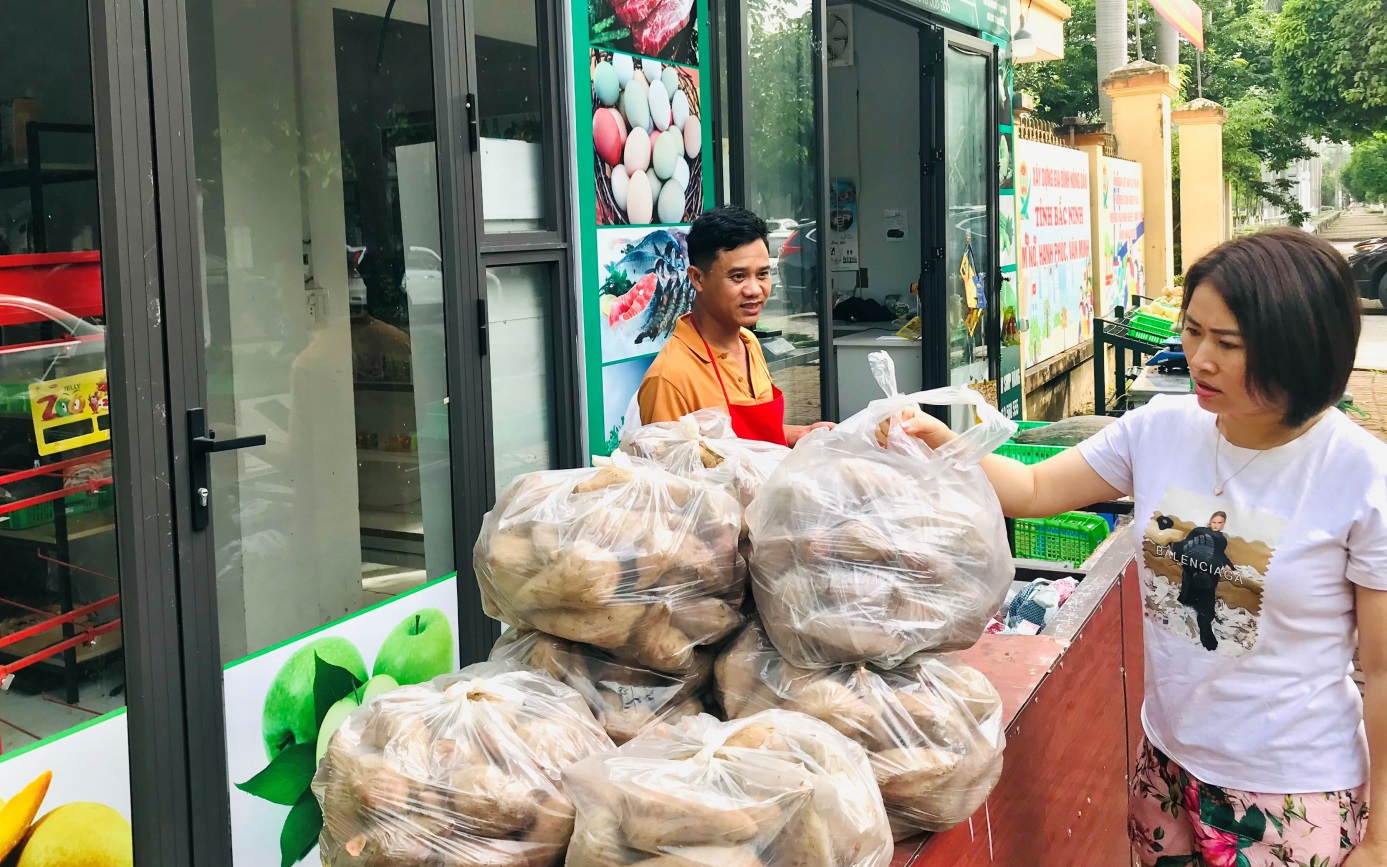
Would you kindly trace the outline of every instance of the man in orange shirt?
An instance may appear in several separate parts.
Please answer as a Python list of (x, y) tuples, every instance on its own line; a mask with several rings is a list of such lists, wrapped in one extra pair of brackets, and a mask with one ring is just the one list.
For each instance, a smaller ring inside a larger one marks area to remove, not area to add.
[(697, 293), (690, 313), (680, 318), (671, 337), (646, 373), (637, 396), (642, 424), (674, 421), (694, 411), (711, 407), (725, 408), (731, 416), (733, 431), (740, 437), (792, 446), (813, 429), (832, 426), (825, 421), (811, 426), (786, 425), (784, 395), (774, 386), (760, 344), (749, 329), (756, 324), (772, 289), (767, 223), (749, 210), (727, 205), (702, 214), (692, 225), (687, 240), (689, 264), (688, 276)]

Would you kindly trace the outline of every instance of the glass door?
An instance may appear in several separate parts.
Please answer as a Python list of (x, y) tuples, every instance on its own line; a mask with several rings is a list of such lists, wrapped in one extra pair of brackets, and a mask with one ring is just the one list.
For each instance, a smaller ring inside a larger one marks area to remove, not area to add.
[(835, 411), (837, 388), (833, 355), (832, 290), (827, 275), (826, 116), (823, 42), (824, 4), (789, 0), (750, 0), (728, 6), (727, 107), (730, 155), (727, 170), (730, 200), (759, 214), (769, 223), (773, 289), (756, 329), (775, 380), (786, 396), (786, 423), (808, 425)]
[(462, 29), (460, 6), (441, 16), (423, 0), (188, 0), (186, 30), (193, 183), (186, 191), (195, 222), (198, 375), (181, 396), (190, 542), (207, 560), (183, 583), (206, 596), (210, 613), (199, 639), (219, 663), (226, 768), (219, 776), (230, 818), (230, 864), (292, 864), (314, 862), (323, 817), (308, 784), (334, 728), (369, 696), (456, 670), (471, 621), (455, 572), (470, 558), (463, 525), (480, 516), (485, 494), (458, 481), (477, 475), (454, 437), (460, 410), (480, 418), (472, 400), (482, 376), (475, 339), (464, 339), (458, 316), (476, 296), (471, 248), (457, 240), (472, 224), (457, 208), (469, 189), (457, 169), (455, 144), (467, 131), (449, 64), (439, 53)]
[[(922, 35), (925, 73), (934, 86), (922, 89), (922, 142), (933, 142), (926, 154), (922, 191), (935, 217), (931, 245), (925, 252), (924, 306), (926, 310), (925, 382), (929, 386), (967, 386), (983, 392), (995, 406), (998, 359), (998, 273), (995, 258), (997, 202), (995, 99), (995, 46), (955, 32), (932, 30)], [(959, 431), (972, 423), (966, 408), (950, 409), (950, 424)]]
[(0, 0), (0, 214), (0, 798), (5, 804), (0, 860), (13, 864), (189, 864), (188, 764), (172, 538), (168, 507), (168, 429), (163, 417), (164, 368), (155, 222), (150, 138), (122, 123), (149, 112), (148, 77), (135, 72), (145, 50), (143, 5), (62, 0), (41, 4)]
[(214, 702), (225, 754), (203, 796), (229, 815), (230, 845), (199, 852), (209, 863), (290, 865), (315, 862), (323, 816), (308, 784), (330, 737), (352, 710), (380, 692), (431, 679), (488, 654), (496, 628), (480, 609), (470, 571), (470, 547), (496, 489), (518, 473), (573, 463), (577, 417), (569, 405), (567, 218), (559, 156), (565, 135), (553, 56), (556, 4), (406, 0), (186, 0), (186, 117), (191, 173), (170, 183), (194, 222), (182, 249), (195, 264), (189, 283), (196, 305), (171, 340), (171, 354), (191, 361), (170, 408), (179, 419), (180, 488), (193, 567), (181, 584), (200, 603), (192, 654), (220, 686)]

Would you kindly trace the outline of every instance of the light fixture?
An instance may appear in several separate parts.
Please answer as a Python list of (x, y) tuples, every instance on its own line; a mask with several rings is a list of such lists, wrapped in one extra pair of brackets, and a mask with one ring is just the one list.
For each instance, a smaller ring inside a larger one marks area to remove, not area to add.
[(1019, 26), (1013, 35), (1011, 48), (1014, 59), (1023, 60), (1036, 56), (1038, 49), (1034, 36), (1026, 27), (1026, 18), (1033, 0), (1030, 1), (1025, 12), (1021, 12)]
[(1023, 16), (1020, 26), (1012, 37), (1012, 54), (1018, 61), (1030, 58), (1037, 54), (1038, 48), (1034, 36), (1025, 26), (1025, 20)]

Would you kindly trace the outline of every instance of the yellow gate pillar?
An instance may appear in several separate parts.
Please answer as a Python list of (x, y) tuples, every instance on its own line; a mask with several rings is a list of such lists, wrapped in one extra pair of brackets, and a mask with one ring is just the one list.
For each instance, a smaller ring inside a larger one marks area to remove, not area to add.
[(1187, 269), (1201, 256), (1229, 238), (1223, 169), (1222, 131), (1228, 116), (1227, 110), (1215, 102), (1200, 97), (1171, 114), (1180, 138), (1181, 233), (1182, 266)]
[(1142, 164), (1145, 229), (1144, 251), (1148, 282), (1147, 294), (1158, 295), (1173, 283), (1174, 267), (1171, 101), (1179, 92), (1170, 68), (1139, 59), (1117, 70), (1104, 80), (1103, 89), (1112, 99), (1112, 128), (1117, 140), (1118, 157)]

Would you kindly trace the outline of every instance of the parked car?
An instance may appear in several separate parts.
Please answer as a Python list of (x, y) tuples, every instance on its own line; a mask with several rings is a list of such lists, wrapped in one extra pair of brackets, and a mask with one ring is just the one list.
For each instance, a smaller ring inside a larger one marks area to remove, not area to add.
[(810, 221), (797, 226), (786, 239), (778, 251), (778, 269), (780, 277), (781, 290), (792, 313), (818, 312), (820, 296), (818, 235), (816, 222)]
[(1349, 262), (1358, 286), (1361, 297), (1379, 301), (1387, 308), (1387, 237), (1380, 237), (1355, 243), (1354, 251), (1349, 257)]
[(780, 250), (788, 239), (798, 227), (797, 221), (790, 219), (771, 219), (766, 221), (770, 230), (769, 237), (769, 253), (773, 259), (777, 258)]

